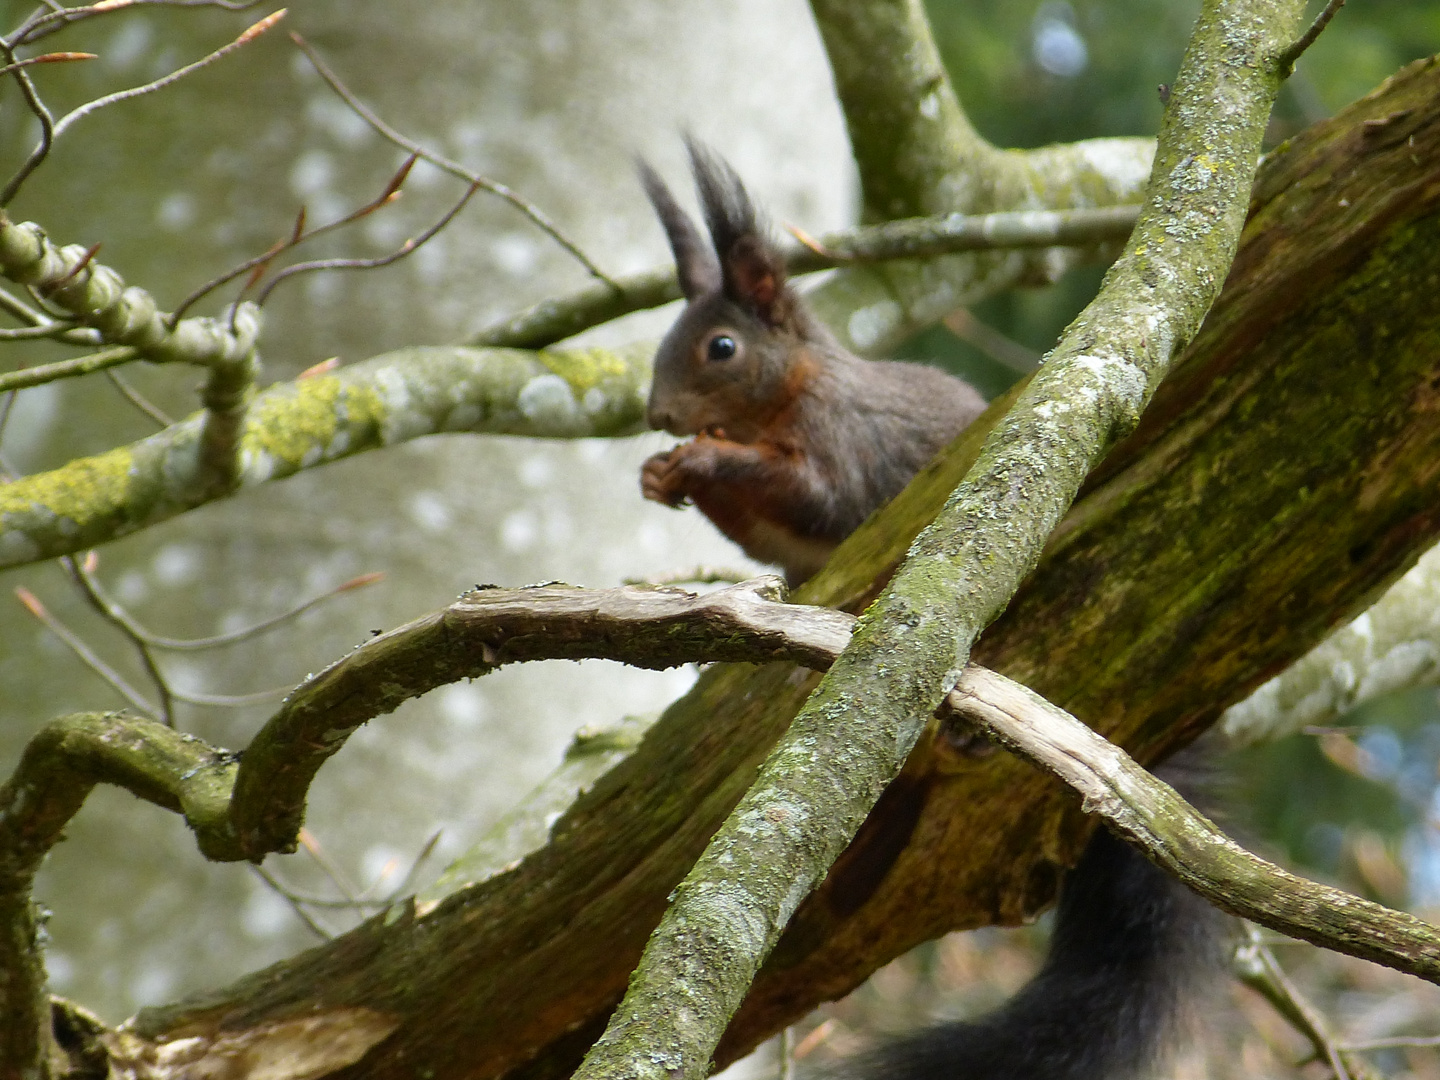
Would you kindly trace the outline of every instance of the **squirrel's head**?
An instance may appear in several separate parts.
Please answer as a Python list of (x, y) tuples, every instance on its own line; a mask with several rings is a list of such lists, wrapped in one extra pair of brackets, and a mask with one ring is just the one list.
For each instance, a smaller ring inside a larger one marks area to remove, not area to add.
[(811, 322), (786, 279), (783, 257), (769, 238), (737, 174), (725, 161), (694, 139), (686, 137), (693, 173), (712, 243), (708, 245), (655, 172), (642, 162), (639, 167), (643, 184), (669, 238), (686, 307), (657, 350), (648, 409), (649, 426), (686, 436), (717, 428), (734, 441), (750, 441), (769, 418), (786, 405), (794, 390), (793, 370), (805, 361)]

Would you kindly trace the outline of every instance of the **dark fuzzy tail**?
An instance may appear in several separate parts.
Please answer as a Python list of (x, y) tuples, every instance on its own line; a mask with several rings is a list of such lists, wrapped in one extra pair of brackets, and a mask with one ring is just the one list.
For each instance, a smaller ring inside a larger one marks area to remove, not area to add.
[(1143, 856), (1101, 827), (1064, 883), (1049, 953), (1042, 970), (1005, 1005), (981, 1019), (935, 1027), (898, 1040), (842, 1066), (840, 1075), (857, 1080), (1117, 1080), (1143, 1075), (1159, 1063), (1180, 1029), (1186, 1006), (1222, 968), (1228, 920), (1203, 900), (1147, 862)]

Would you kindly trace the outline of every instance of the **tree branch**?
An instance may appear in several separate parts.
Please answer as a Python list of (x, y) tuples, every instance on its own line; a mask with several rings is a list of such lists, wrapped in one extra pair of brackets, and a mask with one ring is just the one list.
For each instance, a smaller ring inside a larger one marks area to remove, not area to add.
[(1081, 793), (1086, 811), (1096, 813), (1158, 865), (1222, 909), (1300, 939), (1440, 983), (1440, 934), (1427, 922), (1333, 888), (1301, 879), (1241, 849), (1173, 790), (1079, 720), (1020, 685), (990, 670), (969, 666), (944, 704), (1007, 747)]
[[(44, 1019), (43, 970), (28, 893), (36, 868), (95, 783), (109, 782), (187, 818), (205, 854), (214, 860), (261, 856), (256, 840), (281, 820), (298, 830), (308, 780), (359, 724), (426, 690), (520, 660), (601, 657), (654, 667), (692, 661), (785, 659), (823, 670), (841, 655), (858, 620), (842, 611), (783, 603), (780, 580), (769, 576), (699, 596), (679, 590), (629, 587), (594, 591), (558, 586), (474, 592), (439, 612), (377, 638), (301, 686), (235, 765), (235, 756), (155, 723), (118, 714), (79, 714), (54, 721), (31, 741), (14, 776), (0, 790), (0, 911), (18, 931), (0, 940), (6, 970), (21, 973), (0, 987), (0, 1049), (30, 1054)], [(1011, 680), (972, 666), (945, 700), (945, 707), (1080, 792), (1087, 805), (1180, 880), (1222, 907), (1291, 935), (1440, 982), (1440, 938), (1421, 920), (1295, 877), (1237, 847), (1168, 787), (1083, 723)], [(427, 906), (489, 874), (523, 852), (504, 834), (454, 867), (428, 895)], [(572, 795), (576, 777), (566, 774), (552, 786)]]
[(659, 669), (693, 661), (785, 659), (823, 667), (846, 643), (854, 617), (822, 608), (794, 608), (770, 602), (784, 592), (778, 578), (763, 578), (698, 596), (679, 590), (630, 587), (595, 592), (564, 586), (472, 592), (448, 607), (373, 639), (299, 686), (246, 749), (237, 784), (231, 820), (240, 846), (229, 857), (257, 859), (270, 851), (292, 851), (303, 819), (306, 793), (317, 771), (364, 722), (440, 685), (484, 675), (507, 663), (534, 659), (603, 658)]
[(960, 675), (975, 637), (1008, 603), (1089, 472), (1115, 440), (1133, 429), (1154, 388), (1198, 328), (1229, 269), (1246, 211), (1263, 132), (1280, 79), (1273, 55), (1290, 37), (1303, 5), (1295, 1), (1224, 4), (1205, 4), (1186, 54), (1162, 131), (1146, 204), (1131, 240), (1096, 299), (1071, 327), (1009, 415), (988, 439), (976, 466), (914, 545), (900, 570), (863, 619), (851, 644), (798, 714), (747, 793), (687, 876), (650, 941), (624, 999), (576, 1075), (580, 1079), (702, 1076), (727, 1026), (791, 915), (848, 844), (919, 738), (926, 719)]
[[(597, 348), (537, 352), (455, 347), (421, 347), (397, 350), (330, 373), (268, 387), (251, 400), (237, 436), (242, 470), (236, 482), (238, 489), (259, 484), (361, 452), (440, 432), (478, 432), (559, 438), (629, 434), (642, 428), (651, 348), (644, 343), (618, 350)], [(137, 442), (0, 486), (0, 568), (33, 562), (89, 548), (183, 513), (220, 496), (199, 483), (197, 454), (206, 418), (201, 413)]]
[[(1087, 247), (1121, 242), (1129, 235), (1138, 214), (1138, 206), (1127, 204), (1075, 210), (1036, 210), (974, 215), (951, 214), (889, 222), (826, 235), (816, 245), (786, 252), (787, 267), (794, 275), (851, 264), (931, 257), (962, 251), (1003, 251), (1064, 246)], [(634, 311), (655, 307), (679, 298), (680, 292), (673, 268), (665, 267), (623, 276), (610, 285), (593, 284), (563, 297), (548, 299), (476, 333), (467, 343), (474, 346), (543, 347)]]
[[(1001, 151), (980, 138), (968, 121), (938, 56), (921, 0), (887, 0), (862, 4), (847, 0), (812, 0), (811, 6), (827, 50), (859, 170), (866, 218), (872, 220), (950, 213), (963, 214), (1108, 206), (1136, 201), (1149, 170), (1155, 142), (1149, 139), (1097, 139), (1024, 151)], [(957, 309), (1019, 284), (1051, 283), (1086, 257), (1080, 251), (1051, 249), (993, 257), (953, 257), (920, 265), (905, 263), (844, 271), (811, 296), (817, 312), (838, 331), (845, 346), (864, 354), (883, 355), (905, 338)]]
[(30, 740), (12, 777), (0, 789), (0, 961), (0, 1064), (18, 1076), (42, 1076), (49, 1018), (39, 916), (30, 896), (35, 872), (96, 783), (112, 783), (166, 809), (184, 813), (201, 834), (205, 824), (222, 825), (235, 767), (229, 755), (158, 723), (117, 713), (80, 713), (53, 720)]
[(1225, 734), (1241, 746), (1269, 741), (1300, 731), (1306, 725), (1328, 725), (1358, 705), (1393, 691), (1440, 684), (1440, 548), (1431, 548), (1412, 569), (1360, 616), (1334, 633), (1246, 699), (1227, 710), (1221, 720)]

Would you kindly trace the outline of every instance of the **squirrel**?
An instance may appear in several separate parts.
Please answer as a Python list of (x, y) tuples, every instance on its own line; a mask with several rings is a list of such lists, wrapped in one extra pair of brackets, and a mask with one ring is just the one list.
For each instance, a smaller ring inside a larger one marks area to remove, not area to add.
[(669, 237), (687, 306), (658, 348), (647, 412), (649, 426), (694, 439), (648, 458), (641, 471), (644, 497), (677, 508), (688, 500), (755, 560), (781, 565), (792, 587), (816, 573), (839, 543), (873, 511), (885, 503), (987, 406), (982, 396), (967, 383), (930, 366), (865, 360), (845, 350), (787, 282), (784, 257), (770, 240), (739, 178), (727, 163), (693, 140), (687, 140), (713, 252), (655, 172), (641, 163), (641, 179)]
[[(927, 366), (863, 360), (843, 348), (787, 282), (784, 264), (734, 169), (709, 149), (687, 137), (691, 164), (713, 251), (650, 166), (639, 164), (641, 180), (669, 238), (686, 306), (658, 348), (648, 409), (650, 426), (694, 439), (648, 459), (641, 470), (643, 496), (676, 508), (690, 500), (751, 557), (782, 566), (792, 586), (814, 574), (842, 539), (892, 496), (986, 406), (969, 384)], [(1178, 1033), (1186, 1004), (1223, 966), (1227, 918), (1103, 828), (1098, 828), (1064, 882), (1048, 956), (1038, 974), (1002, 1007), (977, 1019), (920, 1030), (825, 1071), (834, 1080), (1127, 1080), (1155, 1067)]]

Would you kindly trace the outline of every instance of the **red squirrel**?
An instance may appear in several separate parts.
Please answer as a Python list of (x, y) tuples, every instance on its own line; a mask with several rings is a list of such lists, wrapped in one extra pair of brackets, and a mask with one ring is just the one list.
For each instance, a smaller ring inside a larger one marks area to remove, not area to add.
[(917, 471), (985, 409), (985, 401), (972, 386), (931, 366), (863, 360), (844, 349), (787, 281), (783, 256), (773, 243), (738, 177), (725, 161), (688, 139), (693, 171), (713, 246), (713, 252), (654, 171), (641, 164), (641, 179), (668, 235), (687, 305), (658, 348), (648, 408), (649, 426), (694, 439), (645, 461), (640, 482), (644, 497), (676, 508), (689, 500), (755, 560), (781, 565), (792, 586), (815, 574), (841, 540), (904, 487)]
[[(792, 585), (814, 574), (839, 542), (886, 501), (985, 407), (980, 395), (964, 382), (922, 365), (864, 361), (843, 349), (786, 282), (782, 257), (767, 238), (740, 180), (722, 159), (690, 140), (691, 163), (713, 246), (713, 253), (655, 173), (642, 164), (641, 179), (668, 235), (688, 304), (659, 347), (648, 411), (650, 426), (696, 438), (648, 459), (641, 472), (644, 497), (676, 507), (688, 499), (753, 558), (782, 565)], [(1147, 1074), (1174, 1040), (1188, 1001), (1224, 967), (1227, 919), (1101, 827), (1063, 885), (1048, 957), (1038, 974), (1003, 1006), (979, 1018), (927, 1028), (824, 1070), (824, 1080), (1117, 1080)]]

